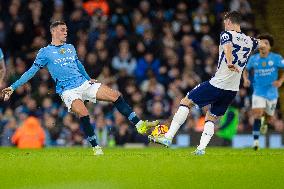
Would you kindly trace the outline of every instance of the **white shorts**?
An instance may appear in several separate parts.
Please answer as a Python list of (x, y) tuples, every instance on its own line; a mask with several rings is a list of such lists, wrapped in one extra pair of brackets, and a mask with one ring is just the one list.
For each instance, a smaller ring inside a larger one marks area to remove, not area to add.
[(273, 100), (269, 100), (263, 97), (254, 95), (252, 97), (252, 109), (261, 108), (265, 109), (265, 111), (268, 115), (273, 116), (276, 108), (277, 103), (277, 99)]
[(101, 85), (101, 83), (95, 83), (91, 84), (89, 83), (91, 82), (87, 81), (80, 86), (76, 88), (64, 91), (61, 96), (61, 98), (67, 107), (69, 112), (71, 111), (71, 106), (73, 101), (77, 99), (79, 99), (83, 101), (87, 100), (94, 103), (96, 102), (96, 95), (98, 90)]

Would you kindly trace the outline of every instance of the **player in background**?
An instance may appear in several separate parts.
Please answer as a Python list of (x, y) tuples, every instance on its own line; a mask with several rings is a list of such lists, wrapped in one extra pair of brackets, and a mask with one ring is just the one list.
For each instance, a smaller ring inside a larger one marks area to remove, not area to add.
[(166, 146), (170, 146), (173, 138), (180, 127), (186, 120), (191, 108), (196, 105), (201, 108), (207, 105), (211, 105), (210, 109), (207, 112), (204, 126), (204, 130), (201, 137), (200, 143), (194, 153), (197, 155), (201, 155), (205, 154), (205, 149), (214, 133), (214, 127), (217, 119), (225, 113), (228, 107), (234, 99), (239, 88), (241, 76), (243, 70), (247, 62), (250, 53), (256, 49), (258, 45), (258, 41), (242, 33), (240, 27), (241, 17), (240, 13), (235, 11), (227, 13), (224, 17), (224, 23), (225, 31), (220, 34), (219, 58), (217, 70), (214, 77), (209, 80), (209, 81), (201, 83), (192, 90), (181, 100), (180, 105), (172, 120), (169, 131), (164, 135), (154, 137), (150, 135), (149, 140), (162, 144)]
[(40, 49), (34, 62), (31, 68), (22, 75), (21, 78), (14, 83), (9, 87), (2, 90), (4, 96), (4, 100), (8, 100), (14, 91), (34, 76), (39, 69), (47, 67), (52, 77), (56, 84), (56, 91), (61, 97), (68, 109), (79, 116), (81, 125), (83, 125), (83, 130), (93, 148), (95, 155), (102, 155), (103, 153), (101, 147), (97, 145), (96, 136), (94, 130), (90, 123), (89, 113), (84, 103), (85, 100), (95, 103), (97, 101), (95, 100), (112, 102), (119, 112), (123, 115), (136, 126), (138, 133), (145, 134), (149, 128), (157, 125), (159, 121), (151, 122), (140, 120), (118, 91), (114, 90), (103, 84), (99, 83), (95, 80), (90, 78), (86, 72), (84, 67), (78, 59), (76, 51), (73, 45), (65, 43), (67, 36), (67, 27), (65, 23), (61, 21), (56, 21), (49, 26), (52, 37), (51, 44), (45, 47)]
[(5, 60), (4, 62), (4, 57), (1, 47), (0, 50), (0, 86), (2, 86), (4, 79), (6, 71)]
[(281, 55), (274, 53), (270, 51), (273, 45), (274, 41), (272, 36), (268, 34), (263, 34), (258, 36), (258, 39), (262, 40), (264, 45), (259, 48), (259, 53), (255, 54), (250, 57), (246, 68), (243, 75), (244, 83), (245, 88), (250, 86), (249, 73), (250, 70), (253, 70), (253, 86), (252, 105), (252, 109), (254, 118), (253, 131), (252, 133), (254, 138), (253, 147), (257, 151), (259, 147), (259, 137), (260, 133), (265, 134), (267, 130), (267, 126), (265, 118), (267, 114), (267, 122), (271, 123), (275, 110), (277, 104), (278, 94), (278, 88), (283, 84), (284, 78), (284, 74), (280, 77), (278, 77), (278, 71), (280, 68), (284, 69), (284, 61)]

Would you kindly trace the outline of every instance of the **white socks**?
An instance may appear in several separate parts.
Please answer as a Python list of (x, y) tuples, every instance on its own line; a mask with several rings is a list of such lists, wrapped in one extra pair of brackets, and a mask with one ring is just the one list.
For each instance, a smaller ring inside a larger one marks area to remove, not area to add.
[(173, 138), (180, 127), (186, 120), (189, 113), (189, 108), (185, 106), (180, 106), (178, 110), (175, 114), (171, 123), (169, 131), (165, 134), (165, 137), (171, 139)]
[(200, 145), (196, 148), (199, 150), (201, 150), (205, 149), (214, 133), (214, 123), (211, 121), (207, 121), (206, 123), (205, 121), (204, 130), (201, 137), (200, 141)]

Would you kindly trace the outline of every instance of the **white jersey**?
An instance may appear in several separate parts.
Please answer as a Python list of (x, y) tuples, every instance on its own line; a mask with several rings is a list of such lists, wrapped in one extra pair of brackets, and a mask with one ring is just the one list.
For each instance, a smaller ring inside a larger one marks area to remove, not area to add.
[[(250, 54), (257, 48), (258, 44), (257, 40), (248, 36), (243, 33), (234, 31), (225, 31), (221, 33), (220, 37), (219, 54), (219, 58), (217, 70), (214, 77), (209, 81), (211, 85), (221, 89), (235, 91), (239, 90), (240, 81), (243, 69), (244, 69), (248, 60)], [(232, 63), (239, 69), (239, 73), (229, 70), (225, 56), (223, 45), (231, 42), (233, 48), (232, 51), (233, 58)]]

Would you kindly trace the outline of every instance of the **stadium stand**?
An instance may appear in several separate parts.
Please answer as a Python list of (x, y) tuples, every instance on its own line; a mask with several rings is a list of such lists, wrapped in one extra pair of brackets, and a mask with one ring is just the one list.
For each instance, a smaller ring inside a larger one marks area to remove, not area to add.
[[(229, 1), (221, 0), (190, 0), (186, 1), (156, 0), (114, 0), (110, 1), (102, 0), (95, 1), (71, 0), (13, 0), (9, 1), (0, 1), (0, 46), (4, 53), (8, 71), (5, 83), (1, 83), (1, 88), (8, 86), (22, 75), (32, 64), (38, 50), (50, 42), (49, 25), (54, 20), (65, 20), (68, 27), (68, 43), (74, 44), (77, 50), (79, 59), (83, 62), (89, 75), (110, 86), (119, 90), (140, 116), (146, 119), (159, 119), (167, 124), (171, 118), (171, 114), (175, 112), (181, 98), (197, 84), (210, 78), (215, 73), (218, 57), (219, 34), (222, 30), (222, 17), (225, 11), (232, 10), (239, 10), (243, 16), (242, 28), (245, 32), (254, 37), (258, 32), (255, 28), (255, 16), (252, 11), (250, 4), (247, 0), (233, 0)], [(76, 117), (68, 113), (59, 96), (55, 94), (53, 82), (46, 69), (42, 69), (33, 79), (15, 92), (9, 102), (0, 101), (0, 145), (5, 146), (13, 145), (10, 140), (16, 129), (30, 116), (38, 117), (45, 132), (45, 146), (62, 146), (87, 145)], [(147, 138), (138, 134), (128, 126), (128, 122), (111, 106), (106, 103), (99, 103), (95, 105), (88, 104), (92, 117), (92, 123), (95, 128), (100, 144), (104, 146), (122, 145), (131, 142), (148, 143)], [(251, 89), (241, 88), (233, 104), (238, 108), (240, 115), (240, 121), (238, 127), (238, 133), (251, 133), (252, 127), (252, 114), (250, 108), (250, 99)], [(182, 133), (188, 133), (193, 136), (203, 130), (198, 127), (204, 116), (202, 110), (192, 110), (187, 122), (182, 129)], [(284, 124), (279, 109), (271, 132), (283, 132)]]

